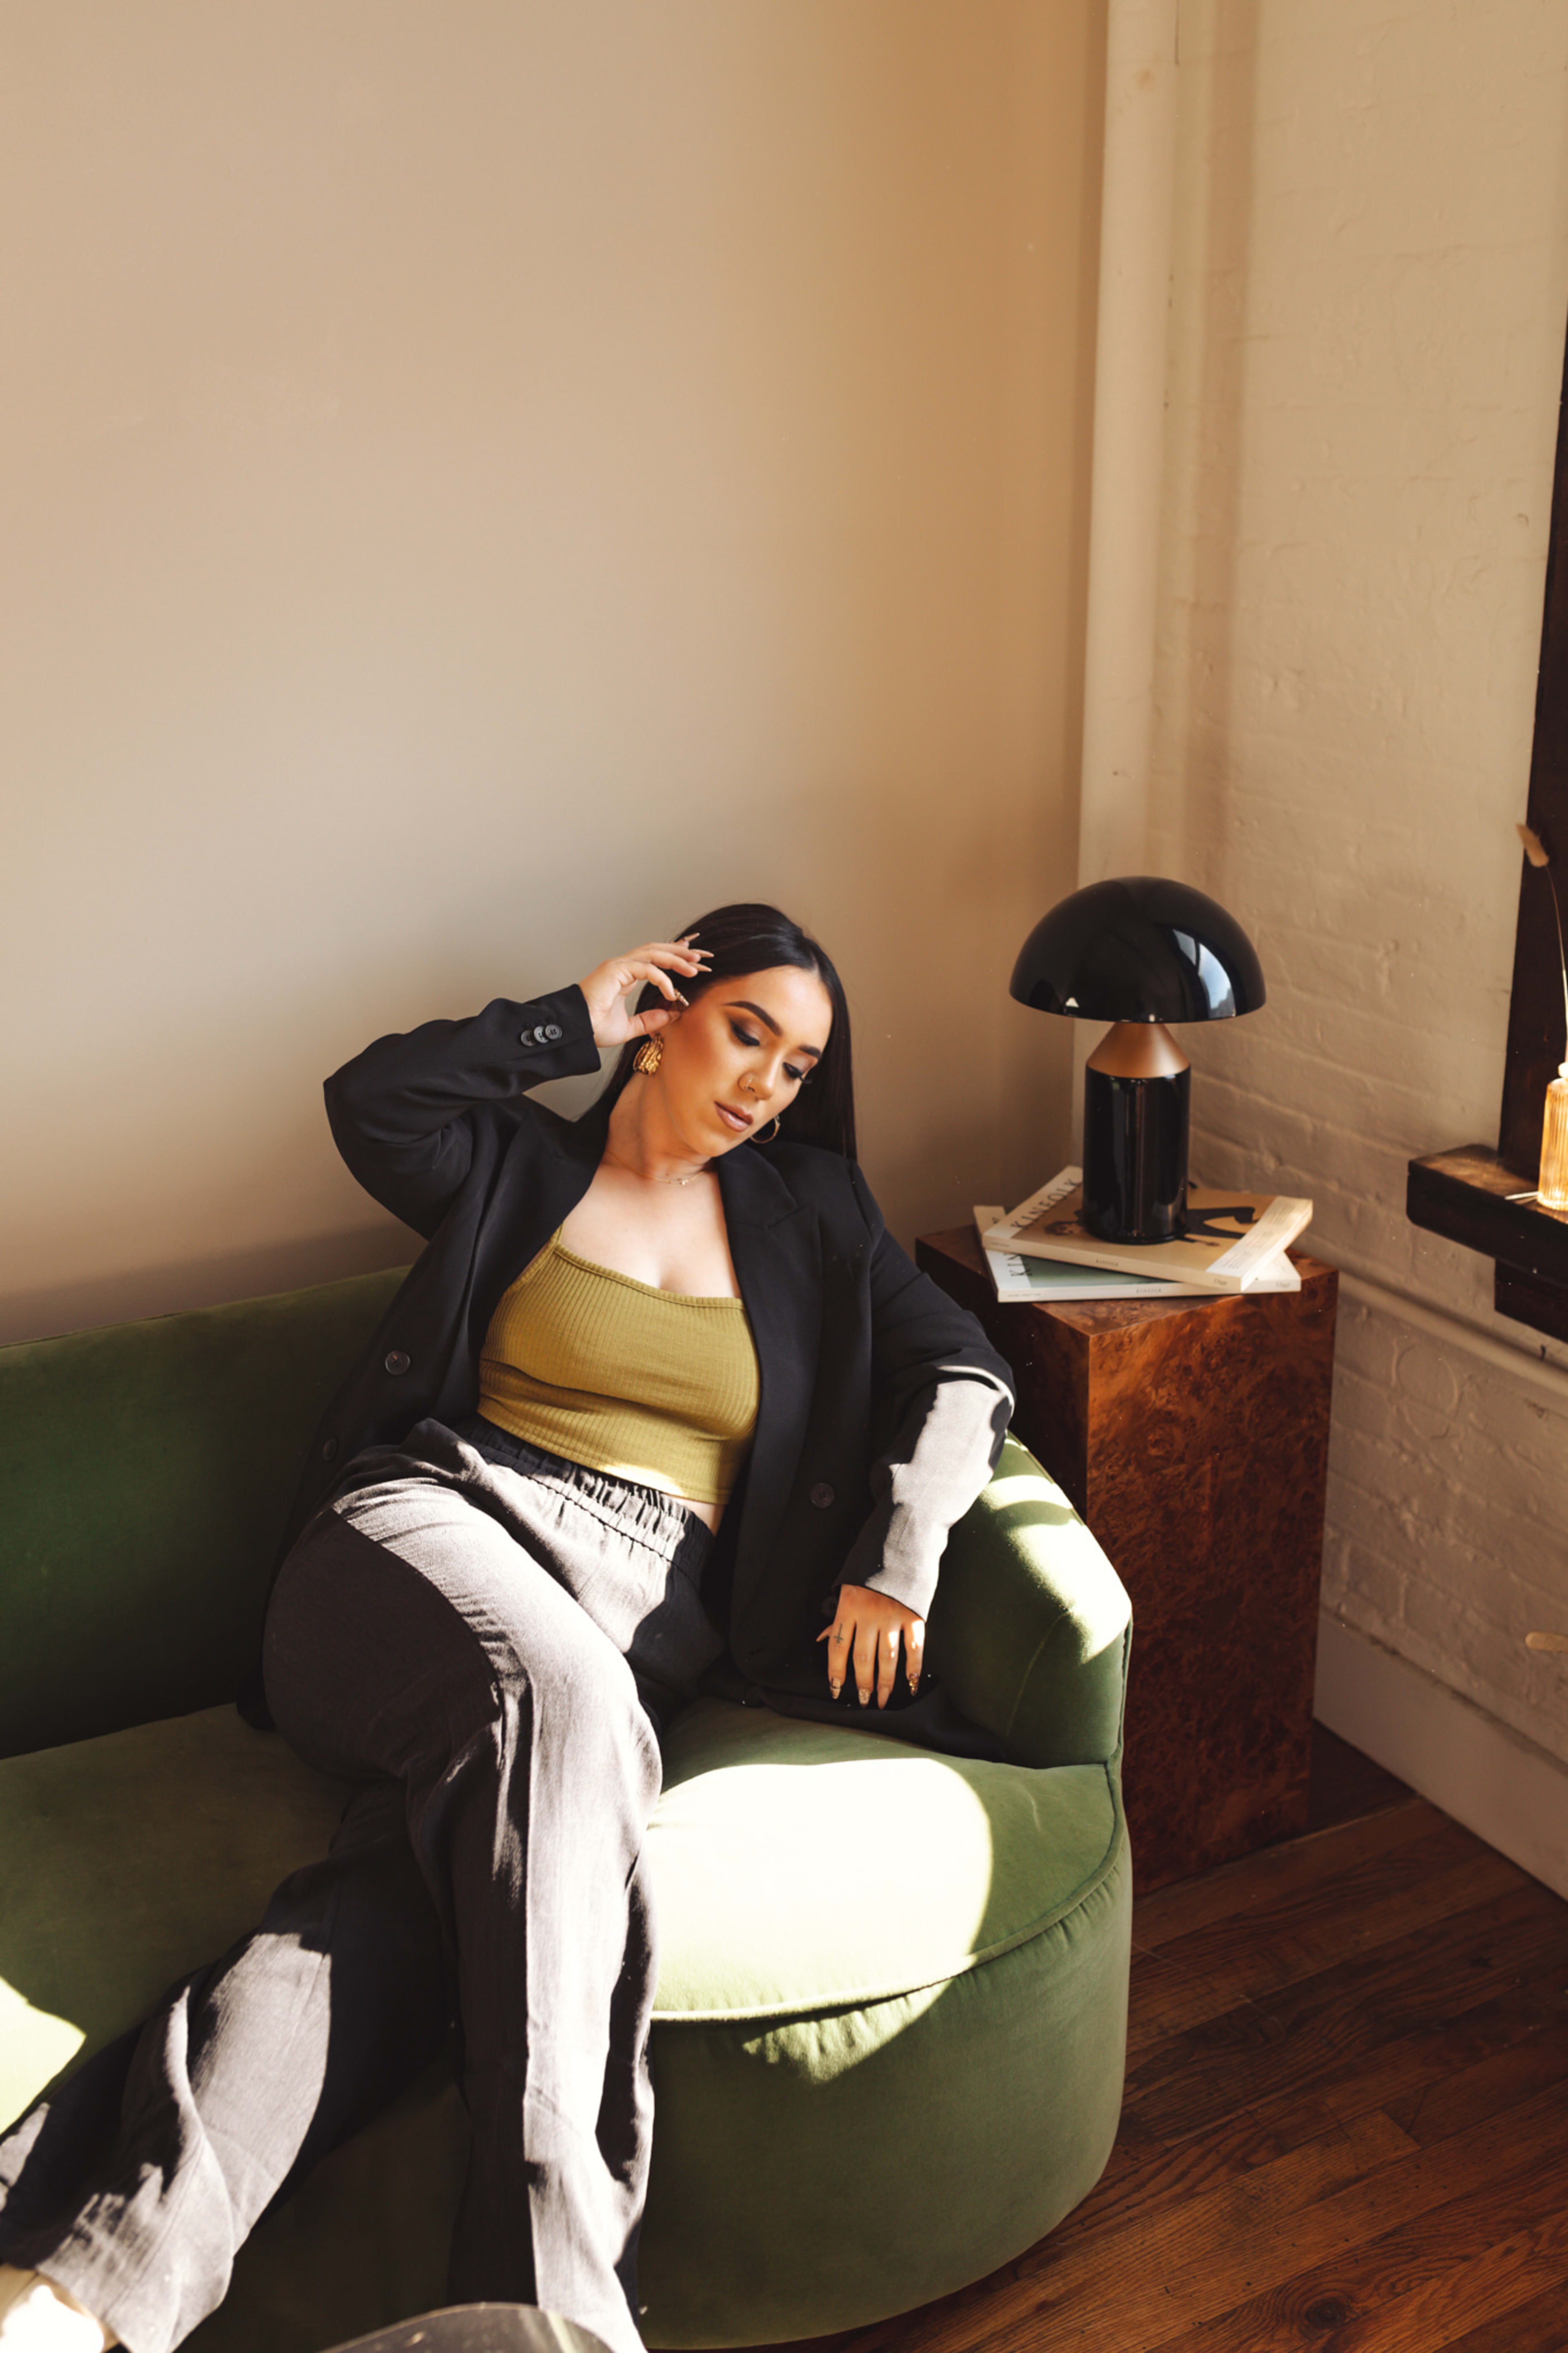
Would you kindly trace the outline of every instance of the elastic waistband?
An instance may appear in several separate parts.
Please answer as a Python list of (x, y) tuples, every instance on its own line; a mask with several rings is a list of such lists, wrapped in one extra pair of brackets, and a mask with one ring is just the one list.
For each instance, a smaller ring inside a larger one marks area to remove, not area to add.
[(453, 1435), (479, 1453), (487, 1462), (564, 1491), (595, 1514), (668, 1556), (685, 1546), (700, 1552), (712, 1541), (713, 1532), (692, 1506), (680, 1497), (571, 1461), (517, 1437), (477, 1413), (451, 1425)]

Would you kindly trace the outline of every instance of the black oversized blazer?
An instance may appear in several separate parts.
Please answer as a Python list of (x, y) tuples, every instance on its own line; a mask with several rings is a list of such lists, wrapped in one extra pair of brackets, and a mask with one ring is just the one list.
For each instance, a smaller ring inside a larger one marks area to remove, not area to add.
[[(760, 1362), (760, 1413), (742, 1481), (722, 1520), (718, 1551), (730, 1599), (730, 1654), (742, 1675), (784, 1689), (818, 1689), (823, 1669), (814, 1641), (840, 1580), (874, 1587), (923, 1614), (930, 1606), (949, 1528), (976, 1498), (1000, 1450), (1013, 1402), (1008, 1371), (976, 1322), (917, 1270), (889, 1234), (858, 1166), (826, 1149), (783, 1143), (736, 1147), (716, 1163), (732, 1260)], [(426, 1238), (426, 1245), (316, 1433), (289, 1525), (297, 1531), (359, 1448), (398, 1441), (425, 1416), (448, 1423), (476, 1409), (480, 1346), (499, 1299), (586, 1192), (603, 1153), (609, 1111), (602, 1100), (574, 1123), (527, 1100), (527, 1088), (599, 1066), (585, 1001), (575, 986), (524, 1003), (498, 999), (471, 1020), (435, 1022), (375, 1042), (325, 1083), (331, 1129), (349, 1168), (377, 1200)]]

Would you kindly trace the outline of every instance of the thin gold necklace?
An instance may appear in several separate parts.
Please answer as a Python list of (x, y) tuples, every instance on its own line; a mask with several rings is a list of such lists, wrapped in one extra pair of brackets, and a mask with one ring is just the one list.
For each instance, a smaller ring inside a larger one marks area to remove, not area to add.
[(684, 1187), (698, 1180), (699, 1176), (709, 1172), (710, 1164), (689, 1176), (659, 1176), (638, 1171), (606, 1149), (605, 1156), (613, 1165), (620, 1167), (638, 1181), (650, 1181)]

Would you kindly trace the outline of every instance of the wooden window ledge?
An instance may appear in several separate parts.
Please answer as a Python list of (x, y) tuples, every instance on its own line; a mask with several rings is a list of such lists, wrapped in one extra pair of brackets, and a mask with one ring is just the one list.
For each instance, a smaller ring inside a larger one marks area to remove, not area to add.
[(1492, 1259), (1496, 1264), (1495, 1303), (1498, 1312), (1562, 1339), (1568, 1339), (1568, 1213), (1545, 1209), (1534, 1201), (1512, 1201), (1507, 1197), (1529, 1190), (1533, 1179), (1505, 1164), (1494, 1149), (1474, 1144), (1409, 1162), (1407, 1175), (1406, 1214), (1412, 1223)]

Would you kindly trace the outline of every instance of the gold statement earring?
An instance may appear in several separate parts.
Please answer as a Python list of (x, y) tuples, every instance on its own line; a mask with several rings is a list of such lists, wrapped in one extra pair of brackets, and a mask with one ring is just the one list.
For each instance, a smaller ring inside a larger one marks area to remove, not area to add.
[(755, 1139), (758, 1143), (772, 1142), (775, 1139), (780, 1128), (780, 1116), (775, 1114), (770, 1124), (770, 1132), (763, 1132)]
[(653, 1075), (659, 1069), (664, 1050), (662, 1039), (658, 1035), (647, 1039), (634, 1057), (633, 1069), (645, 1075)]

